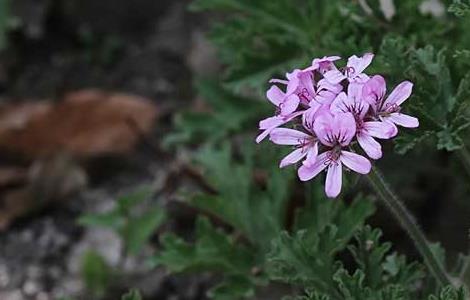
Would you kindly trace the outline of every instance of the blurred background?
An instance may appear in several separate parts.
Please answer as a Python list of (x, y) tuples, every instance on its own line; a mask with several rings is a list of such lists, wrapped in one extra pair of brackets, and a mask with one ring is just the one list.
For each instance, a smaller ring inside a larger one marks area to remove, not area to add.
[[(217, 59), (217, 52), (206, 37), (210, 22), (223, 16), (207, 13), (194, 13), (187, 10), (188, 0), (11, 0), (0, 0), (0, 247), (0, 300), (117, 299), (131, 288), (138, 288), (146, 299), (196, 300), (206, 298), (205, 293), (214, 280), (212, 275), (171, 275), (162, 268), (149, 268), (148, 259), (158, 246), (158, 232), (171, 230), (191, 239), (195, 212), (177, 201), (181, 190), (190, 191), (208, 188), (198, 171), (188, 162), (192, 146), (167, 147), (167, 135), (171, 132), (175, 115), (187, 109), (203, 112), (207, 109), (193, 89), (194, 78), (217, 77), (223, 68)], [(449, 253), (467, 252), (467, 230), (470, 226), (470, 206), (466, 199), (468, 178), (461, 166), (446, 152), (420, 151), (401, 156), (393, 154), (388, 144), (389, 154), (380, 164), (407, 201), (431, 239), (440, 239)], [(413, 247), (386, 212), (379, 210), (370, 222), (383, 228), (387, 239), (395, 241), (396, 248), (416, 257)], [(437, 1), (431, 1), (429, 10), (438, 13), (442, 8)], [(163, 222), (162, 206), (168, 211), (167, 222)], [(408, 172), (392, 172), (399, 167)]]
[(27, 0), (1, 1), (0, 6), (1, 50), (0, 63), (0, 162), (0, 300), (38, 299), (98, 299), (87, 291), (86, 280), (97, 283), (96, 289), (101, 289), (100, 282), (111, 276), (93, 252), (98, 252), (111, 268), (121, 264), (128, 274), (125, 280), (110, 289), (108, 299), (117, 299), (130, 287), (139, 287), (154, 299), (198, 299), (203, 294), (204, 278), (174, 279), (161, 270), (149, 272), (145, 258), (123, 261), (122, 253), (123, 243), (119, 236), (111, 230), (81, 227), (76, 220), (83, 214), (109, 211), (118, 198), (144, 186), (160, 193), (159, 199), (168, 198), (160, 194), (170, 194), (177, 182), (180, 166), (171, 153), (161, 153), (159, 146), (162, 137), (169, 129), (173, 113), (193, 104), (192, 77), (195, 72), (215, 72), (218, 67), (212, 47), (204, 38), (207, 17), (189, 13), (186, 7), (189, 1), (153, 0), (76, 0), (69, 1)]

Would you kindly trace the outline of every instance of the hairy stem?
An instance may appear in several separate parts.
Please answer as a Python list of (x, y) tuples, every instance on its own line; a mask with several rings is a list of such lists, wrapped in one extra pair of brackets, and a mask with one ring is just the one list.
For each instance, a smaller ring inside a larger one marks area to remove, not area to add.
[(429, 243), (419, 227), (413, 216), (410, 214), (404, 205), (392, 191), (384, 179), (384, 178), (378, 169), (375, 166), (367, 178), (379, 197), (384, 203), (398, 221), (403, 229), (407, 232), (410, 237), (423, 258), (425, 264), (437, 281), (442, 286), (451, 285), (449, 277), (440, 261), (437, 258), (432, 251)]

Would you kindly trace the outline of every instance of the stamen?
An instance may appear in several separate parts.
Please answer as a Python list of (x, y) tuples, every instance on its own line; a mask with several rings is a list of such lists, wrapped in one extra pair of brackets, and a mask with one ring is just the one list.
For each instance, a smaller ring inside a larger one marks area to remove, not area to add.
[(352, 67), (346, 67), (346, 74), (349, 78), (350, 77), (355, 74), (355, 69)]

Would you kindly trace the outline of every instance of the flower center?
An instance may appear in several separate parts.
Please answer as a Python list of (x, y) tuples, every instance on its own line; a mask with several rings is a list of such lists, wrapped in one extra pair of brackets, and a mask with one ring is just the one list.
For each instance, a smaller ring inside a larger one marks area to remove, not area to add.
[(309, 101), (310, 94), (306, 88), (304, 88), (297, 94), (300, 100), (308, 103)]
[(313, 137), (299, 139), (298, 143), (299, 144), (294, 147), (296, 148), (304, 148), (302, 149), (306, 150), (307, 146), (312, 145), (316, 142), (315, 138), (312, 136)]
[(346, 67), (346, 72), (345, 72), (347, 77), (351, 77), (352, 76), (356, 73), (354, 68), (352, 67)]
[(325, 164), (329, 165), (332, 164), (338, 164), (339, 159), (341, 154), (341, 149), (342, 149), (340, 145), (335, 145), (327, 154)]
[(400, 112), (401, 108), (401, 107), (396, 104), (393, 104), (387, 103), (384, 108), (379, 114), (379, 116), (385, 117), (388, 116), (393, 113)]

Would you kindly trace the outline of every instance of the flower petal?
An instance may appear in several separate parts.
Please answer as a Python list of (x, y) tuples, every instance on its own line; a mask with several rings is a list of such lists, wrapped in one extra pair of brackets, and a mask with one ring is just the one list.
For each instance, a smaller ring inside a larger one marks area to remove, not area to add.
[(269, 129), (265, 130), (260, 134), (256, 137), (256, 143), (260, 143), (262, 141), (269, 135), (272, 130), (273, 129)]
[(301, 88), (305, 89), (308, 95), (305, 95), (310, 99), (311, 99), (315, 93), (314, 88), (314, 84), (313, 73), (308, 71), (303, 71), (298, 74), (298, 75), (300, 82), (300, 84)]
[(320, 107), (321, 106), (317, 103), (318, 105), (311, 106), (310, 108), (305, 111), (304, 112), (302, 116), (302, 123), (305, 129), (313, 133), (313, 128), (316, 117), (316, 114), (318, 110)]
[(371, 169), (371, 165), (370, 161), (366, 158), (358, 154), (347, 151), (341, 151), (341, 155), (340, 158), (342, 162), (345, 166), (354, 171), (361, 174), (365, 174), (369, 173)]
[(374, 58), (374, 54), (370, 53), (365, 53), (362, 57), (358, 57), (355, 55), (351, 56), (348, 60), (347, 65), (348, 69), (348, 77), (355, 77), (362, 73), (370, 64), (371, 63), (373, 58)]
[(319, 79), (317, 86), (318, 90), (328, 90), (333, 92), (337, 94), (341, 92), (343, 90), (343, 86), (340, 84), (333, 84), (329, 82), (329, 81), (325, 79), (321, 79), (320, 81)]
[(311, 136), (307, 134), (293, 129), (283, 128), (274, 128), (270, 134), (270, 140), (274, 143), (280, 145), (298, 145), (302, 143), (311, 138)]
[(403, 81), (405, 82), (400, 83), (390, 94), (384, 103), (385, 108), (387, 108), (394, 105), (398, 106), (403, 103), (403, 102), (409, 98), (412, 92), (413, 85), (412, 83), (408, 81)]
[(419, 120), (415, 117), (400, 113), (391, 113), (387, 119), (398, 125), (409, 128), (415, 128), (419, 126)]
[(335, 198), (336, 197), (340, 194), (341, 190), (342, 182), (342, 165), (340, 161), (336, 162), (338, 163), (331, 163), (328, 168), (327, 177), (326, 175), (325, 189), (326, 195), (331, 198)]
[(316, 161), (313, 164), (303, 165), (298, 169), (298, 175), (300, 180), (302, 181), (306, 181), (310, 180), (320, 173), (323, 170), (327, 167), (326, 159), (329, 152), (330, 151), (322, 153), (318, 156)]
[(277, 83), (286, 85), (290, 82), (286, 80), (276, 79), (272, 79), (268, 81), (270, 82), (268, 83)]
[(317, 161), (318, 155), (318, 142), (316, 142), (312, 144), (314, 145), (309, 146), (307, 151), (307, 155), (306, 160), (302, 164), (308, 167), (311, 166)]
[(362, 119), (368, 111), (369, 105), (367, 102), (363, 101), (362, 94), (362, 90), (363, 86), (359, 84), (355, 83), (350, 83), (348, 87), (348, 92), (347, 96), (344, 92), (339, 94), (332, 104), (331, 109), (333, 113), (345, 112), (349, 112), (356, 116), (360, 117)]
[(307, 155), (307, 153), (306, 149), (302, 148), (300, 148), (293, 151), (282, 159), (280, 163), (280, 168), (283, 168), (289, 165), (297, 163), (299, 161)]
[(314, 131), (317, 137), (321, 142), (323, 144), (327, 146), (333, 146), (334, 141), (334, 137), (333, 133), (332, 126), (334, 120), (332, 115), (327, 111), (325, 111), (321, 110), (321, 112), (317, 117), (314, 123)]
[(393, 137), (397, 135), (398, 130), (397, 130), (396, 126), (395, 126), (389, 122), (371, 121), (369, 122), (365, 122), (364, 124), (364, 128), (367, 132), (370, 135), (377, 138), (384, 139), (388, 139)]
[(281, 125), (285, 123), (284, 119), (282, 117), (278, 116), (272, 116), (274, 117), (269, 117), (260, 121), (259, 124), (259, 129), (263, 130), (266, 129), (276, 127)]
[(259, 128), (264, 131), (260, 134), (258, 135), (256, 139), (256, 143), (259, 143), (267, 137), (271, 132), (271, 131), (287, 122), (290, 120), (279, 116), (273, 116), (275, 117), (271, 117), (261, 120), (259, 123)]
[(324, 78), (332, 84), (337, 84), (339, 83), (346, 78), (346, 76), (338, 70), (329, 70), (331, 71), (327, 71), (324, 75)]
[(383, 99), (386, 92), (386, 83), (383, 77), (379, 75), (376, 75), (371, 78), (364, 84), (363, 91), (363, 96), (365, 100), (370, 104), (375, 111), (377, 111), (378, 107)]
[(334, 100), (331, 105), (331, 112), (336, 114), (337, 113), (344, 113), (349, 112), (349, 107), (353, 104), (352, 99), (348, 97), (346, 93), (342, 92), (334, 99)]
[(286, 116), (292, 113), (298, 108), (300, 101), (299, 97), (297, 95), (293, 94), (286, 98), (283, 103), (280, 104), (281, 111), (281, 115)]
[(361, 147), (371, 159), (378, 159), (382, 157), (382, 153), (381, 146), (378, 142), (369, 135), (367, 133), (361, 132), (361, 133), (357, 135), (357, 139)]
[(279, 106), (284, 100), (286, 96), (277, 86), (273, 85), (267, 92), (266, 95), (269, 101), (275, 105), (275, 106)]
[(351, 113), (340, 113), (335, 115), (332, 125), (332, 131), (333, 135), (338, 143), (343, 146), (348, 146), (356, 133), (356, 123), (354, 117)]
[(289, 81), (287, 85), (287, 89), (286, 94), (289, 95), (295, 92), (297, 89), (300, 83), (299, 76), (299, 72), (301, 72), (301, 70), (297, 69), (290, 73), (287, 73), (286, 76), (287, 77)]

